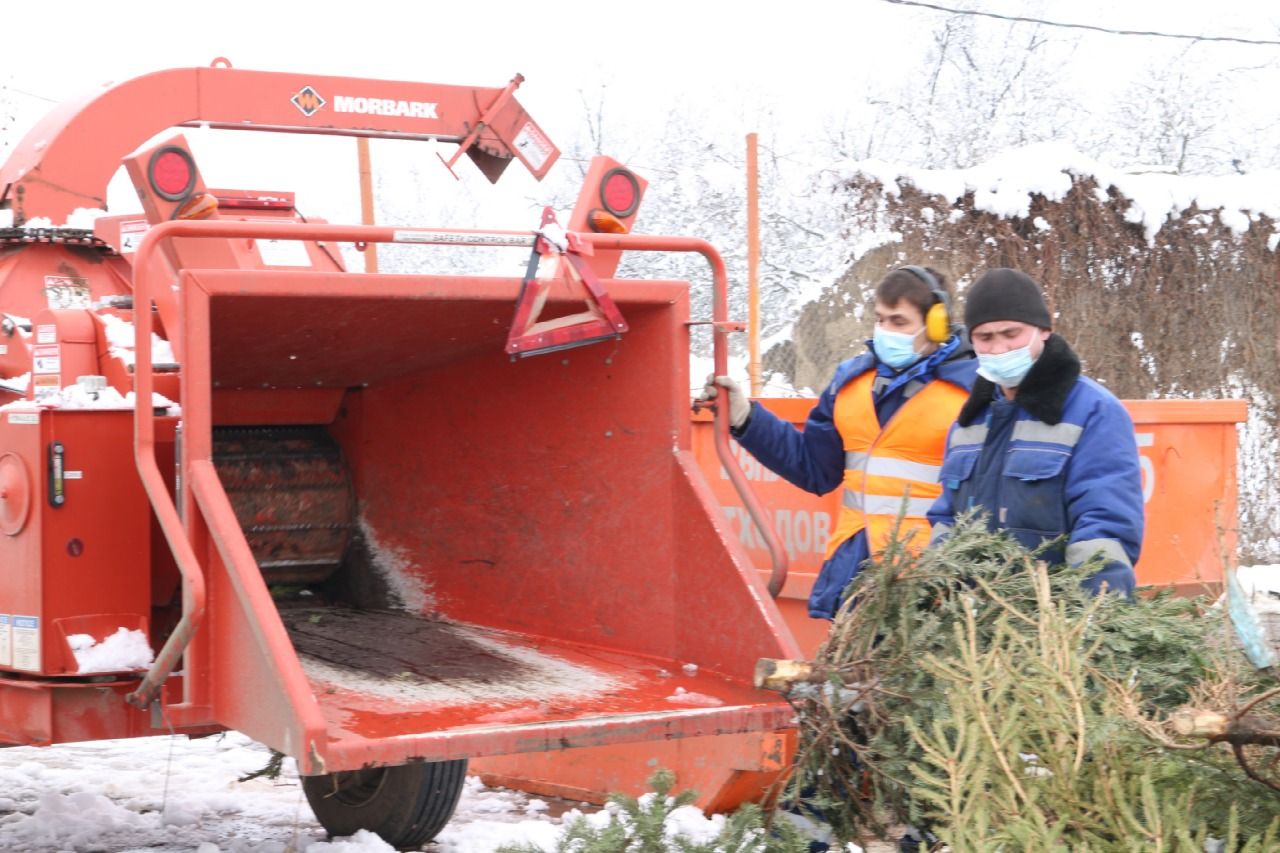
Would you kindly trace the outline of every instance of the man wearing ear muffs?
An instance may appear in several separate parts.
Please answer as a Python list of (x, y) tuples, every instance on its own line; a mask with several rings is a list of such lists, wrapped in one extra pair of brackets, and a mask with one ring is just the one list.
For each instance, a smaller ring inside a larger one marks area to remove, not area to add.
[(1080, 565), (1099, 554), (1106, 562), (1082, 583), (1090, 590), (1131, 594), (1145, 523), (1140, 463), (1132, 420), (1119, 400), (1103, 386), (1081, 374), (1081, 361), (1063, 338), (1051, 331), (1053, 322), (1038, 284), (1024, 273), (1011, 269), (994, 269), (984, 274), (967, 292), (964, 316), (976, 355), (979, 375), (949, 437), (941, 475), (943, 494), (928, 513), (935, 541), (949, 534), (956, 514), (979, 506), (987, 511), (989, 528), (1005, 530), (1030, 550), (1064, 535), (1067, 543), (1042, 555), (1048, 564)]
[(802, 432), (747, 398), (738, 383), (728, 377), (710, 377), (699, 399), (714, 400), (721, 386), (729, 391), (729, 418), (732, 434), (759, 462), (798, 487), (821, 496), (844, 484), (841, 513), (827, 545), (826, 558), (809, 599), (810, 617), (831, 619), (839, 607), (845, 590), (866, 560), (888, 544), (906, 497), (906, 513), (901, 526), (913, 547), (923, 548), (930, 538), (926, 513), (940, 493), (939, 477), (947, 432), (973, 386), (977, 367), (963, 330), (952, 325), (945, 279), (935, 269), (907, 265), (888, 274), (875, 289), (876, 326), (866, 352), (842, 363), (810, 413)]

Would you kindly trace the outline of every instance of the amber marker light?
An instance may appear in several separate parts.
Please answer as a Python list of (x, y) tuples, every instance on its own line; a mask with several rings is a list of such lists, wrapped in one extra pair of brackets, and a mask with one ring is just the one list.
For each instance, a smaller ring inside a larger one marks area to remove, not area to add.
[(628, 232), (628, 228), (618, 217), (603, 209), (597, 208), (589, 212), (587, 219), (588, 225), (594, 232), (624, 234)]
[(173, 218), (180, 220), (199, 220), (211, 217), (218, 209), (218, 200), (210, 193), (201, 193), (193, 196), (185, 202), (175, 211)]

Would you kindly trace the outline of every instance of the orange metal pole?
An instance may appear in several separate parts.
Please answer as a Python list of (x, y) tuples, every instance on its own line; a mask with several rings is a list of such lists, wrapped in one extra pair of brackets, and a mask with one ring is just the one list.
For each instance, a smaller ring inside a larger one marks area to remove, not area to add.
[(747, 134), (747, 230), (748, 252), (748, 338), (749, 358), (748, 369), (752, 396), (760, 396), (762, 389), (761, 377), (760, 346), (759, 266), (760, 260), (759, 228), (758, 167), (757, 146), (758, 136), (755, 132)]
[[(357, 141), (361, 202), (362, 225), (375, 225), (370, 149), (368, 137), (358, 137)], [(378, 260), (377, 243), (366, 243), (364, 252), (366, 273), (378, 273)]]

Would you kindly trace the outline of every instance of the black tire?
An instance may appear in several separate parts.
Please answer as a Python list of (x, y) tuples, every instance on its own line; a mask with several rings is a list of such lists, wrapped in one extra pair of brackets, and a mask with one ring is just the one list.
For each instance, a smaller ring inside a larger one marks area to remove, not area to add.
[(416, 849), (436, 836), (446, 824), (456, 808), (464, 783), (468, 763), (466, 759), (438, 762), (425, 762), (336, 773), (302, 778), (303, 790), (318, 821), (331, 836), (349, 836), (362, 829), (374, 832), (389, 844), (399, 849)]

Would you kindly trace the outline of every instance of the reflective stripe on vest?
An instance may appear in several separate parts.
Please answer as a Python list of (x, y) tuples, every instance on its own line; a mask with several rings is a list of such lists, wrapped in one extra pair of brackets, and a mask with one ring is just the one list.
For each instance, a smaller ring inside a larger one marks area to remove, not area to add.
[(862, 468), (867, 474), (918, 480), (926, 482), (938, 482), (941, 466), (890, 458), (874, 456), (860, 452), (846, 452), (845, 469)]
[(882, 429), (875, 413), (872, 389), (877, 374), (873, 369), (854, 379), (837, 393), (833, 416), (834, 424), (843, 441), (846, 454), (843, 506), (828, 545), (828, 558), (845, 541), (866, 528), (870, 553), (881, 552), (891, 537), (906, 496), (907, 510), (902, 529), (910, 532), (910, 546), (924, 548), (930, 530), (925, 514), (941, 491), (938, 479), (948, 430), (968, 396), (963, 389), (944, 381), (932, 380), (906, 401)]
[[(846, 490), (843, 497), (843, 507), (877, 515), (886, 515), (896, 517), (903, 508), (904, 499), (887, 496), (866, 494)], [(906, 503), (906, 515), (924, 517), (936, 498), (907, 498)]]

